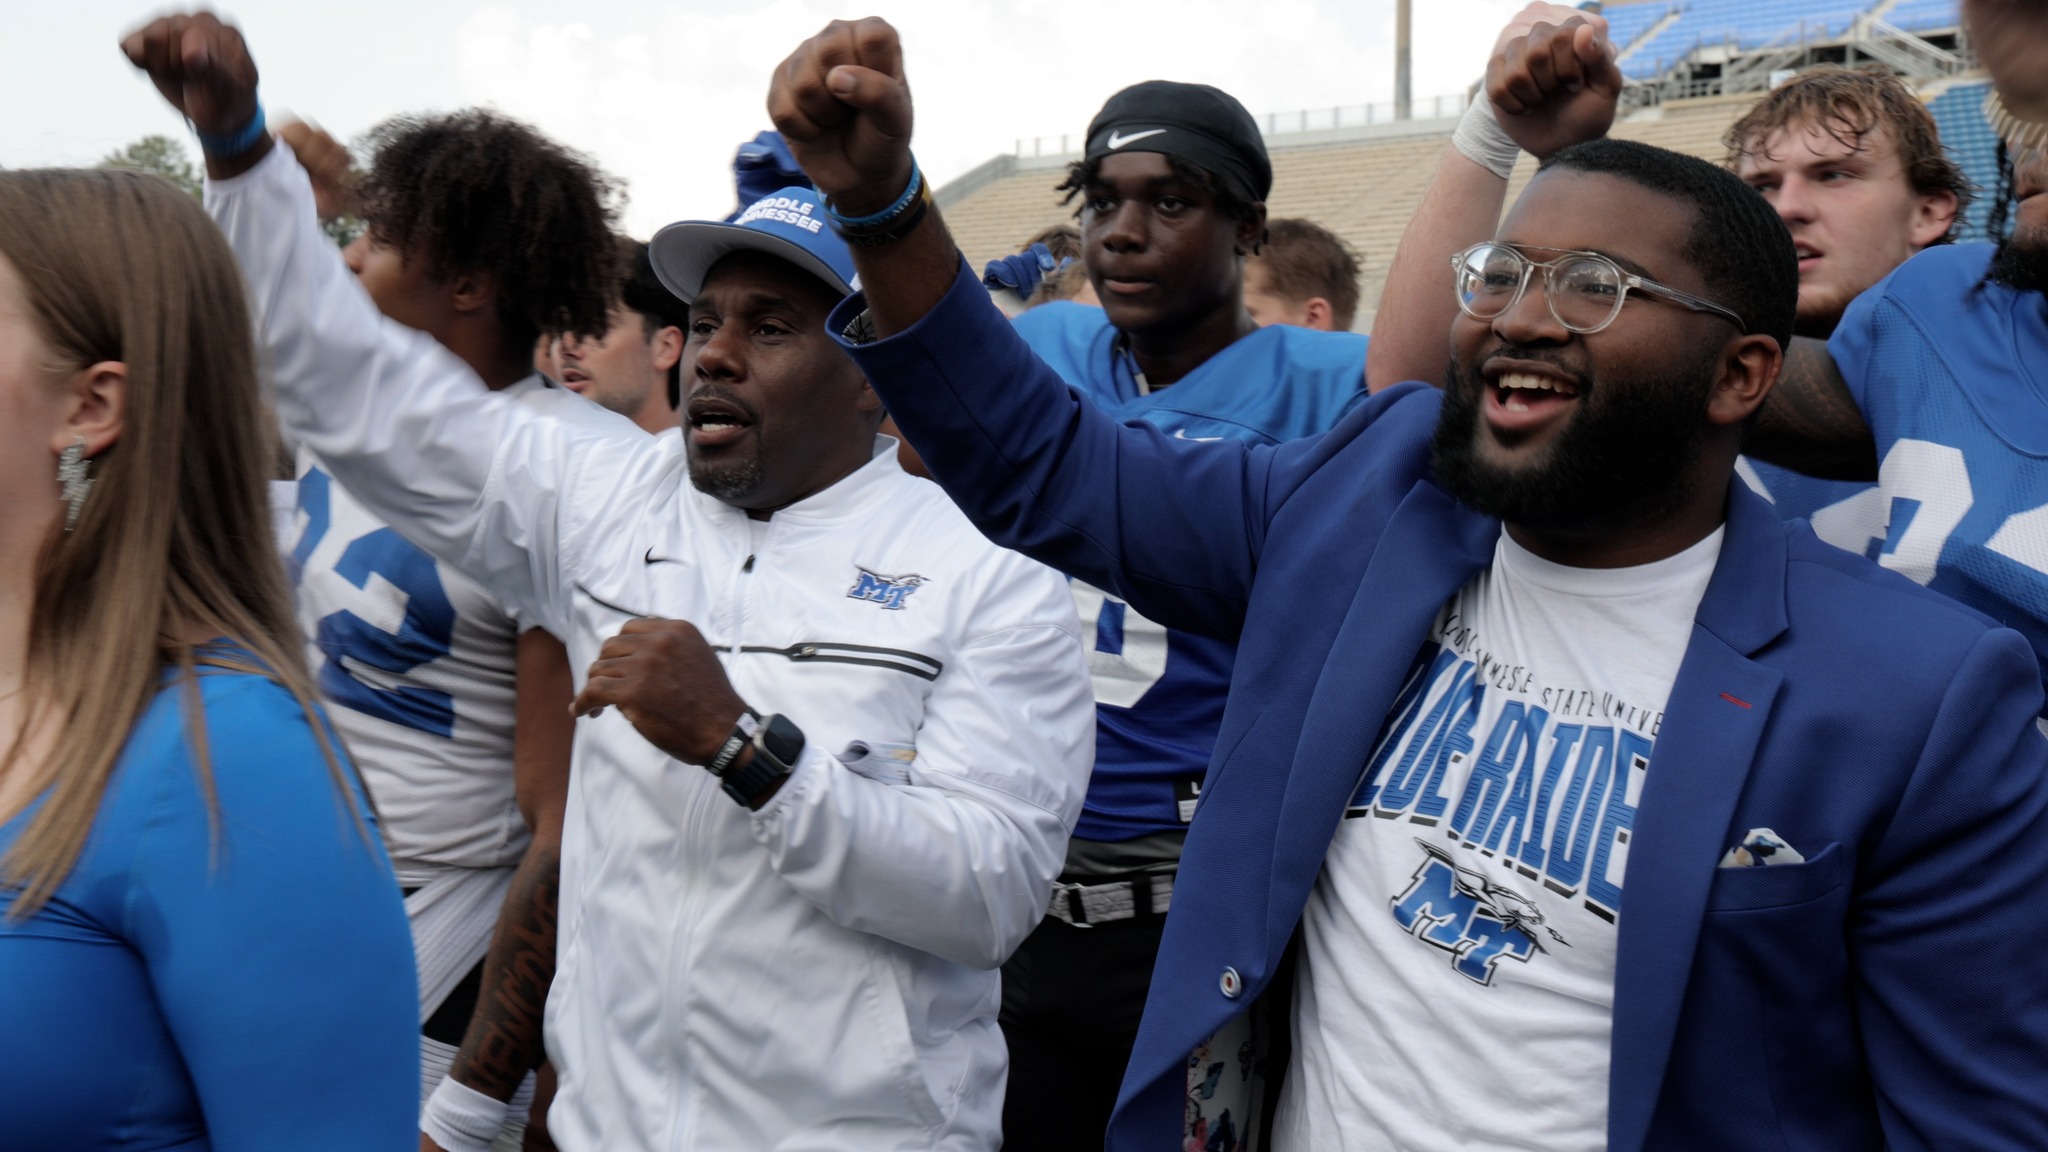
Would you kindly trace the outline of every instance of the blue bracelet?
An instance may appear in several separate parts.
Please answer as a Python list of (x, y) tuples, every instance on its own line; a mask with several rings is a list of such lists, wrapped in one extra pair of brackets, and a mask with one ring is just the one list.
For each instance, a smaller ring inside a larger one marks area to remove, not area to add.
[(872, 229), (885, 224), (905, 211), (915, 200), (922, 185), (922, 173), (913, 156), (913, 168), (911, 177), (905, 190), (899, 198), (887, 208), (869, 215), (855, 218), (843, 216), (833, 208), (828, 197), (824, 203), (826, 214), (837, 230), (844, 231), (848, 229), (859, 230)]
[(249, 122), (239, 130), (230, 134), (212, 134), (193, 128), (204, 154), (223, 159), (235, 157), (251, 149), (262, 139), (267, 127), (264, 111), (259, 101)]

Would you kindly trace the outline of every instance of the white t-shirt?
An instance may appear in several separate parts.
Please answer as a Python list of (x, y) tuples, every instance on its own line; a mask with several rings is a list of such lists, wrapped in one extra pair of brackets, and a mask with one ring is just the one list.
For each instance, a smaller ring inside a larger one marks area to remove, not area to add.
[(1361, 777), (1308, 904), (1293, 1016), (1294, 1055), (1277, 1117), (1275, 1147), (1285, 1152), (1329, 1149), (1425, 1152), (1471, 1149), (1573, 1152), (1605, 1148), (1617, 926), (1630, 829), (1665, 706), (1723, 540), (1719, 530), (1679, 555), (1633, 569), (1578, 569), (1546, 562), (1502, 535), (1493, 562), (1445, 605)]

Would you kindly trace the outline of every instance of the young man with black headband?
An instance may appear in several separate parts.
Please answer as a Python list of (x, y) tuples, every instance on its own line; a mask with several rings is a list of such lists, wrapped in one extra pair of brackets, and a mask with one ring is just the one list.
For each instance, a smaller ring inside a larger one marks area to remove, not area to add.
[[(1150, 80), (1114, 94), (1088, 128), (1086, 151), (1060, 187), (1080, 203), (1082, 261), (1102, 307), (1052, 302), (1016, 317), (1016, 331), (1076, 390), (1119, 419), (1144, 421), (1184, 440), (1238, 440), (1268, 444), (1325, 431), (1363, 394), (1363, 336), (1256, 325), (1243, 303), (1244, 262), (1264, 244), (1272, 169), (1256, 124), (1236, 99), (1211, 86)], [(1003, 1022), (1012, 1060), (1004, 1145), (1013, 1152), (1099, 1145), (1137, 1027), (1184, 836), (1214, 744), (1233, 659), (1228, 641), (1160, 628), (1115, 597), (1079, 581), (1072, 584), (1091, 652), (1098, 707), (1097, 761), (1087, 803), (1046, 921), (1005, 968)]]

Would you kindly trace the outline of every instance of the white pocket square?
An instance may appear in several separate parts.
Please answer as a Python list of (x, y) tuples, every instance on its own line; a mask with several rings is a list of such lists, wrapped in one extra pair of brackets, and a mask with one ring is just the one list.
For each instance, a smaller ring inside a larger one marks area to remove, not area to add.
[(1804, 856), (1769, 828), (1757, 828), (1746, 833), (1739, 845), (1729, 850), (1720, 860), (1719, 867), (1730, 868), (1805, 863)]

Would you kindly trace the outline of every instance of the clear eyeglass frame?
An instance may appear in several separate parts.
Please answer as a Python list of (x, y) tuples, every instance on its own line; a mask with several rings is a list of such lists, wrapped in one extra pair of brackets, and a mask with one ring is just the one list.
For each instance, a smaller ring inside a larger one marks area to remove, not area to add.
[[(1534, 269), (1543, 270), (1545, 302), (1554, 320), (1571, 332), (1587, 336), (1604, 330), (1618, 318), (1630, 291), (1638, 291), (1694, 311), (1721, 316), (1746, 333), (1750, 328), (1735, 312), (1705, 299), (1627, 272), (1610, 258), (1596, 252), (1509, 245), (1490, 241), (1472, 246), (1450, 258), (1456, 277), (1454, 288), (1461, 311), (1476, 320), (1491, 321), (1511, 310), (1527, 291)], [(1515, 290), (1490, 293), (1490, 299), (1501, 301), (1498, 307), (1474, 304), (1473, 278), (1482, 279), (1485, 254), (1503, 253), (1513, 258), (1516, 275)], [(1583, 277), (1574, 299), (1586, 304), (1587, 311), (1566, 306), (1577, 318), (1568, 318), (1559, 307), (1560, 286), (1567, 274)], [(1557, 258), (1546, 262), (1533, 261), (1520, 249), (1525, 247), (1561, 253)], [(1587, 287), (1613, 293), (1593, 304)], [(1605, 315), (1595, 321), (1588, 317), (1603, 308)]]

